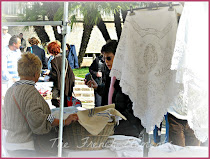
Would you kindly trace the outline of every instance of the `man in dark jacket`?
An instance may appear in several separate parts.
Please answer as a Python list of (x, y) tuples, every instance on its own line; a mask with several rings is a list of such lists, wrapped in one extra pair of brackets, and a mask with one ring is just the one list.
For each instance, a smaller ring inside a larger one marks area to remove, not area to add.
[(122, 90), (119, 84), (120, 80), (116, 80), (114, 86), (115, 90), (112, 98), (112, 102), (115, 103), (115, 108), (123, 115), (128, 119), (126, 120), (121, 120), (119, 121), (119, 125), (115, 127), (115, 135), (125, 135), (139, 137), (140, 133), (144, 128), (141, 124), (141, 123), (140, 119), (134, 116), (132, 107), (133, 105), (133, 104), (128, 95), (122, 93)]
[[(93, 62), (89, 68), (89, 71), (93, 78), (99, 86), (100, 85), (103, 83), (105, 83), (106, 76), (107, 72), (107, 70), (109, 75), (109, 71), (106, 65), (104, 60), (103, 59), (103, 55), (101, 55), (97, 57), (96, 58)], [(102, 100), (101, 95), (98, 94), (96, 90), (94, 90), (95, 102), (95, 107), (101, 106), (102, 104)]]

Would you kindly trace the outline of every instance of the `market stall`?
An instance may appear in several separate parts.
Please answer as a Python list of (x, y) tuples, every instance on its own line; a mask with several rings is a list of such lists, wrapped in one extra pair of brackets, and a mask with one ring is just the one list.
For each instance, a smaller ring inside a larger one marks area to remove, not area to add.
[[(113, 65), (110, 75), (120, 81), (120, 85), (123, 93), (127, 94), (131, 99), (133, 103), (133, 107), (134, 115), (140, 119), (147, 133), (153, 130), (155, 125), (159, 127), (164, 115), (170, 110), (170, 113), (179, 112), (176, 117), (189, 123), (189, 127), (194, 131), (193, 134), (202, 142), (206, 141), (208, 137), (208, 103), (207, 90), (208, 80), (207, 73), (208, 63), (207, 59), (208, 53), (207, 27), (208, 3), (190, 3), (186, 2), (179, 24), (178, 23), (176, 9), (160, 8), (156, 8), (149, 10), (138, 10), (126, 18)], [(198, 39), (204, 40), (201, 43)], [(179, 117), (179, 113), (184, 116)], [(201, 63), (196, 66), (195, 63)], [(171, 110), (172, 106), (173, 112)]]
[[(123, 30), (122, 36), (115, 59), (111, 75), (116, 77), (121, 80), (120, 87), (121, 85), (123, 93), (124, 93), (129, 95), (134, 104), (134, 114), (141, 119), (142, 123), (146, 130), (144, 140), (137, 138), (125, 136), (110, 136), (104, 144), (107, 144), (103, 149), (88, 151), (73, 150), (63, 147), (62, 140), (59, 140), (58, 157), (62, 157), (62, 153), (67, 157), (139, 157), (208, 157), (208, 147), (200, 147), (196, 146), (192, 147), (182, 147), (167, 143), (162, 144), (156, 147), (152, 147), (149, 142), (147, 133), (153, 130), (155, 125), (159, 125), (163, 117), (174, 98), (173, 97), (172, 86), (176, 85), (175, 77), (176, 73), (170, 70), (171, 62), (177, 29), (177, 18), (175, 12), (177, 10), (170, 10), (166, 7), (155, 10), (149, 10), (135, 11), (135, 14), (131, 14), (128, 17)], [(50, 92), (51, 82), (38, 82), (36, 86), (40, 93), (49, 104), (52, 109), (52, 113), (57, 111), (57, 115), (63, 122), (64, 114), (68, 112), (63, 107), (64, 104), (63, 97), (64, 88), (65, 48), (64, 49), (63, 56), (61, 97), (61, 105), (59, 110), (53, 111), (53, 107), (49, 101), (51, 95)], [(66, 46), (65, 42), (65, 37), (67, 33), (67, 18), (68, 2), (64, 2), (64, 8), (63, 36), (63, 46)], [(6, 130), (3, 130), (2, 143), (2, 148), (4, 156), (8, 156), (4, 148)], [(63, 123), (60, 121), (59, 130), (59, 138), (62, 139), (63, 135)], [(163, 18), (161, 23), (157, 23), (157, 15)], [(72, 107), (70, 114), (76, 111), (84, 111)], [(143, 27), (139, 27), (138, 20), (142, 23)], [(148, 19), (143, 18), (149, 16), (150, 21), (148, 23)], [(196, 130), (198, 130), (199, 123), (196, 126)], [(143, 50), (143, 55), (142, 53), (138, 50)], [(156, 26), (151, 29), (150, 26)], [(152, 38), (147, 36), (151, 34)], [(142, 42), (140, 45), (139, 41)], [(135, 41), (130, 41), (132, 39)], [(206, 136), (204, 138), (206, 141)]]

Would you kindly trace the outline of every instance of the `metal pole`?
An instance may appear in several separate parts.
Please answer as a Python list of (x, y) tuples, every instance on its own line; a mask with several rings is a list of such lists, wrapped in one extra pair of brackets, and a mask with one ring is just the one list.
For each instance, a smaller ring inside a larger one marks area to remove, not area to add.
[(62, 21), (32, 21), (28, 22), (2, 22), (2, 26), (46, 26), (44, 25), (58, 26), (63, 24)]
[[(62, 47), (63, 45), (62, 49), (63, 53), (62, 54), (62, 59), (61, 76), (61, 87), (60, 96), (61, 100), (60, 107), (60, 113), (59, 126), (59, 130), (58, 147), (58, 157), (62, 157), (62, 144), (63, 128), (63, 114), (64, 100), (64, 96), (65, 80), (65, 67), (66, 51), (66, 34), (67, 32), (63, 30), (62, 30), (63, 38)], [(68, 2), (64, 2), (64, 7), (63, 24), (62, 29), (65, 29), (67, 28), (68, 16)]]
[(143, 139), (144, 143), (143, 152), (143, 157), (148, 157), (149, 145), (149, 137), (148, 133), (147, 133), (145, 128), (144, 127), (144, 132)]

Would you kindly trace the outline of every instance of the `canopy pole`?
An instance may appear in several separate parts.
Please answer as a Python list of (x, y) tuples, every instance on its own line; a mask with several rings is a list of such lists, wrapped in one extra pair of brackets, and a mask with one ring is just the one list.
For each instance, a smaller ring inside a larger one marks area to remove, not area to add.
[(63, 18), (62, 33), (63, 37), (62, 46), (62, 59), (61, 76), (61, 84), (60, 99), (60, 114), (59, 125), (59, 129), (58, 146), (58, 157), (62, 157), (62, 144), (63, 128), (63, 114), (64, 100), (64, 96), (65, 80), (65, 67), (66, 51), (66, 37), (67, 31), (68, 15), (68, 2), (64, 2), (64, 13)]
[(143, 132), (144, 130), (143, 139), (144, 143), (143, 148), (143, 157), (148, 157), (149, 145), (149, 135), (146, 131), (146, 128), (144, 128)]

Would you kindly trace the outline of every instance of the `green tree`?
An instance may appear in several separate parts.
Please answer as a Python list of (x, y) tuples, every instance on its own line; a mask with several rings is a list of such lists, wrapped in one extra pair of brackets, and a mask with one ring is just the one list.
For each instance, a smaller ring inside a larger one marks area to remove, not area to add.
[[(69, 2), (69, 12), (71, 16), (71, 20), (72, 24), (76, 21), (76, 15), (72, 13), (80, 12), (83, 16), (83, 31), (81, 43), (78, 57), (79, 65), (81, 65), (84, 56), (86, 52), (87, 46), (94, 26), (97, 25), (103, 36), (106, 41), (111, 39), (101, 15), (105, 13), (106, 14), (114, 14), (114, 20), (117, 36), (119, 41), (122, 30), (122, 20), (124, 23), (127, 13), (127, 9), (129, 9), (130, 5), (135, 6), (139, 5), (139, 3), (135, 2), (78, 2)], [(34, 2), (31, 8), (27, 8), (26, 13), (22, 21), (36, 21), (40, 20), (45, 21), (46, 19), (52, 21), (61, 21), (63, 17), (63, 2)], [(39, 37), (42, 43), (46, 44), (49, 40), (49, 37), (46, 32), (43, 26), (34, 26), (35, 31)], [(62, 44), (62, 35), (57, 33), (57, 26), (52, 26), (56, 40), (59, 40)], [(122, 15), (122, 18), (119, 16)]]
[(100, 2), (78, 2), (77, 8), (78, 8), (84, 17), (83, 20), (83, 30), (82, 39), (79, 52), (78, 61), (79, 65), (81, 65), (84, 56), (86, 52), (87, 47), (90, 37), (91, 33), (93, 29), (94, 25), (97, 25), (101, 19), (101, 15), (99, 9)]
[(114, 14), (114, 21), (116, 32), (118, 39), (119, 42), (122, 30), (122, 21), (124, 24), (125, 20), (125, 19), (127, 15), (127, 10), (130, 9), (130, 6), (134, 7), (143, 5), (141, 3), (143, 2), (106, 2), (106, 6), (104, 8), (105, 13), (108, 14)]
[[(27, 8), (26, 9), (26, 14), (24, 15), (22, 15), (22, 20), (20, 21), (36, 21), (43, 20), (45, 19), (46, 11), (42, 3), (40, 2), (34, 2), (32, 6), (33, 7)], [(46, 43), (50, 41), (49, 37), (44, 28), (44, 26), (33, 26), (34, 30), (37, 34), (37, 35), (40, 39), (42, 44), (45, 45), (46, 45)]]
[[(60, 14), (61, 10), (63, 13), (63, 3), (59, 2), (43, 2), (44, 9), (45, 7), (46, 9), (46, 14), (49, 21), (61, 21), (63, 17), (58, 17), (55, 15)], [(62, 45), (62, 35), (58, 33), (57, 28), (57, 26), (52, 26), (53, 32), (54, 30), (55, 39), (61, 42)]]
[(103, 20), (101, 19), (103, 18), (100, 18), (97, 24), (97, 26), (101, 32), (103, 37), (104, 37), (105, 41), (107, 41), (111, 39), (105, 24)]
[[(56, 15), (61, 12), (62, 9), (63, 11), (63, 3), (61, 2), (34, 2), (32, 6), (33, 7), (30, 7), (26, 8), (26, 14), (24, 15), (22, 15), (22, 20), (20, 21), (54, 21), (55, 19), (55, 14)], [(34, 27), (34, 31), (36, 32), (38, 37), (40, 38), (41, 42), (45, 47), (46, 43), (50, 41), (49, 37), (44, 28), (44, 26), (32, 26)], [(62, 35), (57, 33), (57, 26), (52, 26), (56, 40), (59, 40), (62, 44)], [(62, 21), (62, 18), (58, 18), (56, 20)]]

